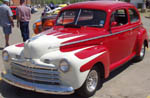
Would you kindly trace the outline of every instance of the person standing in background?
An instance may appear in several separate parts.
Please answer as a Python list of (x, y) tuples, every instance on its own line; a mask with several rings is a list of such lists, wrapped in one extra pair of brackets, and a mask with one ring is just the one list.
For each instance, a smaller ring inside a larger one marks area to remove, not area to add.
[(146, 8), (150, 8), (150, 0), (146, 0)]
[(9, 36), (12, 32), (12, 25), (14, 28), (13, 15), (13, 14), (9, 6), (8, 7), (9, 3), (9, 0), (3, 0), (3, 3), (0, 7), (0, 25), (3, 29), (3, 31), (5, 35), (5, 47), (9, 46)]
[(17, 27), (21, 26), (20, 27), (20, 28), (22, 36), (24, 42), (29, 39), (29, 35), (30, 37), (29, 32), (29, 22), (31, 18), (31, 9), (25, 5), (25, 0), (20, 0), (20, 6), (17, 7)]

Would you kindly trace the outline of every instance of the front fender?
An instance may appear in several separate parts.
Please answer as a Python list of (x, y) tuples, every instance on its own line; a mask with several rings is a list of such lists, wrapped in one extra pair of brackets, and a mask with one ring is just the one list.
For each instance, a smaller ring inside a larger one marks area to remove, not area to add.
[(103, 64), (105, 74), (104, 72), (104, 75), (106, 79), (109, 75), (110, 70), (109, 69), (110, 61), (109, 56), (109, 52), (107, 48), (103, 46), (95, 46), (90, 48), (75, 54), (78, 58), (83, 59), (89, 58), (95, 55), (97, 56), (90, 61), (80, 67), (80, 71), (83, 72), (89, 70), (97, 63), (99, 63), (99, 62)]
[(12, 58), (16, 58), (16, 56), (18, 56), (22, 58), (23, 58), (23, 53), (24, 55), (23, 51), (24, 49), (23, 45), (24, 47), (24, 43), (20, 43), (18, 44), (12, 45), (5, 48), (3, 51), (7, 51), (8, 52), (10, 57)]
[[(58, 64), (59, 60), (61, 59), (65, 59), (69, 62), (71, 67), (70, 66), (70, 71), (66, 73), (64, 73), (59, 70), (61, 74), (61, 80), (63, 83), (63, 84), (72, 86), (75, 89), (77, 89), (81, 87), (85, 81), (88, 74), (90, 70), (96, 63), (100, 62), (104, 64), (105, 72), (105, 77), (107, 77), (109, 73), (109, 65), (110, 65), (108, 52), (106, 48), (102, 46), (94, 45), (96, 46), (90, 46), (83, 48), (79, 49), (69, 52), (65, 52), (57, 51), (49, 53), (42, 57), (43, 58), (48, 57), (46, 58), (51, 58), (53, 60), (58, 61), (58, 62), (54, 64)], [(59, 67), (59, 65), (56, 65), (57, 66)]]

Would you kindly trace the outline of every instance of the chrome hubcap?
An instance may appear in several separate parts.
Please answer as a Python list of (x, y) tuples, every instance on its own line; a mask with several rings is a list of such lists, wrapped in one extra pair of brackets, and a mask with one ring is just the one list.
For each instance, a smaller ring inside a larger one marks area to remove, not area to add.
[(143, 57), (145, 53), (145, 46), (143, 44), (140, 54), (140, 56)]
[(87, 78), (86, 84), (87, 88), (87, 89), (89, 92), (93, 92), (96, 88), (98, 83), (98, 73), (94, 70), (92, 70), (89, 74)]

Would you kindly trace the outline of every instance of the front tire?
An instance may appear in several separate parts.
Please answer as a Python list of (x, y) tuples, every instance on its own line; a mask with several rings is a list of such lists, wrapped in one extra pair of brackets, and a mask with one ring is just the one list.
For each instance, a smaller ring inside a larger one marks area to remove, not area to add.
[(82, 86), (77, 92), (78, 94), (84, 97), (90, 97), (94, 95), (99, 86), (102, 86), (102, 80), (101, 82), (100, 72), (98, 68), (99, 67), (93, 67), (89, 73), (85, 82)]

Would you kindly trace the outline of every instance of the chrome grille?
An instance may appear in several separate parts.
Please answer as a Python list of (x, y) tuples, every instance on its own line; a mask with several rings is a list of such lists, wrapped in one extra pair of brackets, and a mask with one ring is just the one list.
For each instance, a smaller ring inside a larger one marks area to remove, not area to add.
[(36, 68), (28, 66), (22, 65), (23, 64), (13, 63), (15, 62), (11, 63), (12, 74), (16, 76), (29, 81), (47, 84), (48, 82), (48, 84), (59, 85), (60, 83), (60, 78), (59, 73), (57, 69), (48, 69)]

